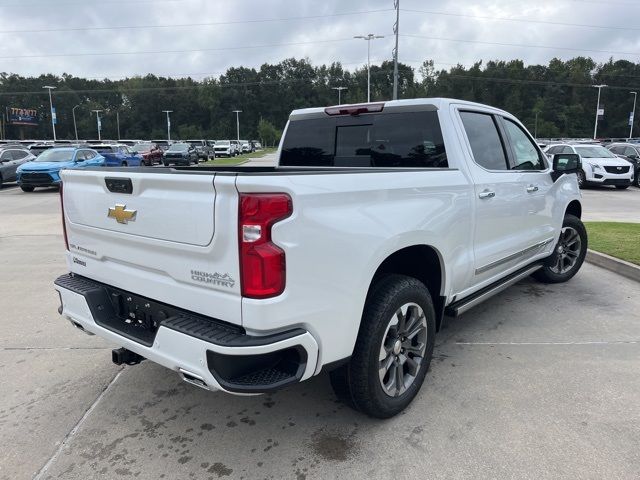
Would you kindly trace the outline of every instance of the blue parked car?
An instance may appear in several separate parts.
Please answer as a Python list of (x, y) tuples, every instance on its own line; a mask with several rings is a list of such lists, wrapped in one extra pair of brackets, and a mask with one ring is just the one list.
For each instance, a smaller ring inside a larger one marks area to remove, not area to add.
[(17, 182), (23, 191), (28, 192), (32, 191), (37, 187), (44, 187), (59, 186), (61, 181), (59, 173), (63, 169), (72, 167), (76, 168), (104, 166), (105, 161), (104, 157), (94, 150), (88, 148), (76, 147), (59, 147), (57, 148), (52, 148), (43, 152), (34, 160), (26, 164), (21, 165), (17, 170)]
[(90, 144), (91, 148), (95, 150), (105, 158), (105, 166), (110, 167), (118, 167), (135, 166), (135, 167), (143, 165), (143, 156), (131, 150), (127, 145), (119, 144)]

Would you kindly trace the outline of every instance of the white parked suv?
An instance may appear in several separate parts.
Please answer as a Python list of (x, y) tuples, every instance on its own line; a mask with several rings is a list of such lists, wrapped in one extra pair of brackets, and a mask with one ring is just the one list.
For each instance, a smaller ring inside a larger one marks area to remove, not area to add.
[(146, 358), (179, 373), (185, 381), (203, 388), (238, 394), (262, 393), (300, 382), (327, 370), (339, 398), (369, 415), (385, 419), (402, 411), (418, 393), (430, 365), (436, 335), (447, 318), (455, 317), (530, 274), (547, 283), (566, 282), (578, 272), (586, 255), (587, 235), (581, 220), (581, 199), (575, 173), (581, 168), (577, 154), (556, 154), (551, 165), (522, 124), (509, 113), (483, 105), (450, 99), (418, 99), (298, 110), (292, 112), (279, 148), (279, 166), (254, 168), (231, 167), (63, 170), (62, 204), (68, 272), (54, 282), (62, 302), (60, 313), (82, 331), (106, 338), (121, 348), (112, 351), (115, 363), (135, 364)]
[(547, 155), (552, 155), (560, 153), (574, 153), (579, 155), (581, 159), (582, 168), (578, 173), (578, 181), (581, 188), (588, 185), (613, 185), (619, 189), (625, 189), (632, 185), (633, 179), (633, 167), (630, 162), (617, 156), (606, 148), (600, 145), (590, 144), (557, 144), (550, 147), (546, 150)]

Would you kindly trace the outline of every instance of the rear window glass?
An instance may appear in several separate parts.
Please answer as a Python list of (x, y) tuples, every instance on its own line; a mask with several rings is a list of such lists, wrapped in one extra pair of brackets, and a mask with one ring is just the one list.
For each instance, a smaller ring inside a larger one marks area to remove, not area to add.
[(281, 155), (280, 166), (319, 166), (404, 168), (408, 167), (429, 168), (447, 168), (448, 164), (437, 112), (411, 112), (407, 113), (368, 114), (354, 117), (344, 116), (292, 121), (287, 129)]

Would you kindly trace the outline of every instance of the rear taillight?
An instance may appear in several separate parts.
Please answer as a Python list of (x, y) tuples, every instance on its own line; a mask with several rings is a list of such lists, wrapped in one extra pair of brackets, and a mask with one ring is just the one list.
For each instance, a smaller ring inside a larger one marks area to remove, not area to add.
[(285, 252), (271, 241), (271, 230), (273, 225), (291, 215), (292, 211), (292, 202), (290, 196), (284, 193), (261, 193), (257, 194), (240, 194), (239, 203), (239, 240), (241, 291), (243, 296), (260, 299), (277, 296), (283, 292), (286, 284), (286, 271)]
[(67, 234), (65, 218), (64, 209), (63, 186), (62, 182), (61, 181), (59, 188), (60, 200), (62, 220), (62, 225), (63, 233), (66, 249), (69, 250), (69, 246)]

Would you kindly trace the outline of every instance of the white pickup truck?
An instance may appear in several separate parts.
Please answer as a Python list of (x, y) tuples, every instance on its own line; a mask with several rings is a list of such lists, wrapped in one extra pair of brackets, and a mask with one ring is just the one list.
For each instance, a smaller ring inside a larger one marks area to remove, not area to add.
[(69, 273), (54, 282), (62, 301), (60, 313), (83, 331), (101, 336), (122, 347), (112, 352), (115, 363), (135, 364), (146, 358), (179, 373), (185, 381), (204, 388), (238, 394), (257, 394), (281, 388), (329, 370), (337, 395), (368, 415), (383, 418), (397, 414), (415, 398), (429, 367), (436, 333), (442, 328), (445, 317), (454, 317), (530, 274), (547, 283), (565, 282), (579, 271), (585, 256), (587, 244), (576, 174), (581, 165), (577, 154), (557, 154), (551, 164), (514, 116), (489, 106), (448, 99), (418, 99), (293, 111), (280, 144), (278, 167), (208, 167), (64, 170), (61, 194)]

